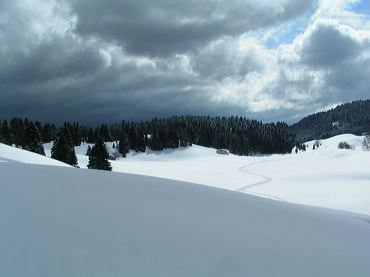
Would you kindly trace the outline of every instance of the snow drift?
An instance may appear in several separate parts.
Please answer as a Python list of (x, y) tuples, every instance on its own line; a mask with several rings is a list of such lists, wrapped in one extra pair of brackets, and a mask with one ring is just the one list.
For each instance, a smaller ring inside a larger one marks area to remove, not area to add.
[(175, 181), (143, 176), (78, 169), (14, 163), (0, 163), (0, 276), (55, 276), (112, 276), (210, 277), (239, 276), (317, 276), (370, 276), (370, 217), (279, 202), (239, 193)]
[[(241, 157), (233, 155), (225, 156), (216, 154), (216, 150), (195, 145), (193, 147), (157, 152), (150, 152), (138, 154), (131, 152), (127, 158), (122, 158), (112, 162), (113, 171), (139, 174), (195, 183), (220, 188), (251, 194), (268, 198), (302, 204), (341, 210), (370, 215), (370, 172), (369, 168), (370, 152), (361, 150), (363, 137), (349, 134), (344, 134), (321, 141), (321, 145), (318, 149), (312, 150), (314, 141), (307, 142), (307, 151), (296, 154), (293, 148), (293, 154), (245, 157)], [(85, 144), (75, 148), (80, 167), (86, 167), (88, 159), (85, 155), (88, 145)], [(355, 150), (342, 150), (337, 148), (340, 141), (347, 141)], [(48, 155), (52, 145), (48, 144), (44, 146)], [(112, 143), (107, 143), (109, 151), (113, 153)]]
[(34, 153), (29, 151), (18, 148), (13, 147), (0, 143), (0, 162), (18, 162), (32, 164), (49, 165), (66, 167), (70, 167), (69, 165), (64, 163), (39, 154)]

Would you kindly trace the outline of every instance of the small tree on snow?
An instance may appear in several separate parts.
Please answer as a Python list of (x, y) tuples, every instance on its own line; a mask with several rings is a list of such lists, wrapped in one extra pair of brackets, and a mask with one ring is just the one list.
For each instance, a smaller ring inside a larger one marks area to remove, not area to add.
[(57, 138), (54, 142), (54, 144), (51, 151), (51, 158), (58, 160), (71, 165), (73, 166), (77, 166), (78, 162), (77, 163), (77, 158), (75, 153), (74, 144), (72, 140), (72, 138), (69, 132), (68, 128), (64, 127), (60, 132)]
[(89, 162), (87, 166), (90, 169), (95, 169), (111, 171), (112, 169), (110, 162), (108, 161), (109, 155), (109, 154), (106, 147), (104, 142), (103, 142), (102, 138), (99, 137), (96, 142), (94, 146), (91, 148), (89, 158)]
[(338, 146), (339, 149), (351, 149), (351, 147), (347, 142), (343, 141), (339, 143)]
[(320, 140), (316, 140), (313, 145), (313, 150), (314, 150), (320, 147), (322, 144)]
[(39, 130), (35, 124), (32, 121), (28, 123), (26, 129), (25, 127), (24, 139), (23, 146), (22, 144), (23, 149), (36, 153), (43, 155), (45, 155), (44, 149), (42, 144), (41, 141), (41, 136)]

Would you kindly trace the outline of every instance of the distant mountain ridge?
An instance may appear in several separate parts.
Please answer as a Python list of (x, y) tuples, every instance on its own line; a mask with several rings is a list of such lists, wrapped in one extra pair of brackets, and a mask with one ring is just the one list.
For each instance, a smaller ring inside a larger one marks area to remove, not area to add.
[(346, 133), (351, 133), (357, 135), (361, 135), (365, 132), (370, 133), (370, 100), (361, 100), (359, 101), (354, 101), (350, 103), (343, 104), (327, 111), (319, 112), (306, 117), (291, 126), (293, 130), (296, 134), (298, 139), (302, 141), (316, 139), (323, 139)]

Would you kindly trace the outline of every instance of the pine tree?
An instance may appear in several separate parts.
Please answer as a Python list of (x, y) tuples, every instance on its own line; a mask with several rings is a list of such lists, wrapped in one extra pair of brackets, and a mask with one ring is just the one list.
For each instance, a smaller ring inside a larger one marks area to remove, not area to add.
[(129, 146), (128, 135), (127, 137), (126, 133), (122, 132), (120, 137), (118, 149), (119, 153), (122, 154), (123, 157), (126, 157), (126, 155), (129, 151)]
[(88, 132), (87, 141), (87, 143), (95, 143), (95, 134), (93, 129), (91, 127)]
[(86, 156), (90, 156), (91, 154), (91, 148), (92, 147), (88, 146), (86, 154)]
[(14, 144), (17, 146), (15, 147), (22, 146), (24, 143), (24, 136), (25, 128), (24, 121), (20, 118), (14, 118), (10, 121), (10, 125), (11, 131), (14, 136)]
[(82, 142), (82, 137), (80, 128), (78, 123), (74, 122), (72, 126), (69, 122), (65, 122), (64, 124), (64, 128), (67, 128), (70, 134), (71, 140), (74, 146), (80, 146)]
[(73, 132), (74, 136), (73, 134), (74, 145), (76, 146), (80, 146), (82, 142), (82, 136), (80, 128), (78, 123), (74, 123), (73, 126)]
[(0, 142), (10, 146), (14, 143), (14, 139), (13, 134), (12, 134), (10, 129), (6, 120), (4, 120), (1, 131)]
[(59, 135), (55, 141), (51, 151), (51, 158), (58, 160), (71, 165), (73, 166), (77, 166), (78, 162), (77, 163), (77, 158), (75, 153), (74, 144), (72, 141), (72, 139), (68, 129), (65, 127), (60, 131)]
[(172, 148), (174, 149), (179, 147), (179, 141), (178, 137), (174, 128), (170, 128), (168, 131), (168, 136), (167, 134), (168, 140), (167, 148)]
[(55, 125), (52, 125), (48, 123), (46, 123), (43, 127), (41, 133), (43, 143), (48, 143), (54, 140), (55, 138), (56, 130)]
[(129, 138), (130, 148), (135, 151), (138, 152), (145, 152), (146, 148), (145, 138), (144, 133), (139, 127), (132, 125), (129, 131), (129, 135), (128, 133)]
[(96, 142), (95, 144), (91, 149), (89, 157), (89, 162), (87, 166), (89, 169), (93, 169), (106, 170), (110, 171), (113, 169), (112, 168), (109, 161), (108, 160), (109, 154), (105, 145), (102, 138), (98, 137)]
[(24, 139), (23, 146), (22, 144), (23, 149), (33, 152), (43, 155), (45, 155), (44, 149), (42, 144), (41, 141), (41, 136), (39, 130), (33, 121), (28, 121), (25, 130)]
[(112, 141), (112, 139), (108, 129), (108, 126), (104, 124), (103, 124), (98, 131), (99, 132), (99, 136), (102, 137), (103, 141), (108, 142)]
[(149, 142), (149, 148), (154, 151), (159, 151), (163, 150), (163, 147), (159, 138), (158, 132), (156, 131), (154, 131), (151, 135)]

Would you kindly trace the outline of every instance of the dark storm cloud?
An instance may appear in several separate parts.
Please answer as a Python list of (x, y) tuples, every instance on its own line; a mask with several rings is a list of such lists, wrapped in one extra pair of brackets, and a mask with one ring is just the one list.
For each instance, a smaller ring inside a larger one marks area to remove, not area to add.
[[(259, 30), (303, 14), (310, 9), (310, 1), (281, 0), (277, 1), (258, 0), (240, 1), (235, 0), (189, 1), (144, 1), (52, 0), (0, 1), (0, 117), (25, 116), (44, 121), (78, 120), (85, 123), (109, 122), (175, 115), (197, 114), (206, 115), (244, 115), (266, 120), (291, 119), (298, 112), (307, 113), (329, 104), (366, 97), (368, 92), (370, 68), (369, 55), (362, 57), (369, 47), (368, 40), (357, 38), (354, 30), (350, 31), (336, 25), (322, 24), (316, 29), (307, 31), (301, 47), (292, 46), (296, 61), (285, 62), (278, 57), (278, 50), (265, 49), (258, 38), (250, 38), (248, 32)], [(297, 78), (284, 73), (284, 68), (303, 73)], [(321, 83), (316, 85), (315, 73), (322, 74)], [(303, 94), (303, 98), (292, 96), (296, 91)], [(266, 109), (252, 109), (255, 103)]]
[(336, 65), (352, 57), (356, 57), (360, 52), (362, 46), (356, 40), (332, 25), (323, 24), (319, 24), (311, 35), (309, 39), (304, 46), (302, 53), (302, 58), (303, 62), (309, 65), (321, 67), (324, 66), (329, 66)]
[[(208, 74), (213, 78), (222, 76), (226, 71), (215, 74), (201, 70), (203, 76), (199, 78), (179, 67), (179, 61), (169, 54), (186, 52), (195, 55), (192, 51), (200, 45), (204, 45), (223, 36), (232, 36), (290, 18), (306, 11), (309, 7), (306, 1), (283, 1), (283, 5), (274, 5), (266, 12), (266, 5), (251, 1), (160, 1), (153, 2), (143, 1), (80, 1), (69, 1), (67, 6), (63, 6), (63, 1), (55, 2), (51, 1), (47, 11), (42, 10), (44, 2), (27, 3), (0, 1), (0, 37), (2, 41), (0, 48), (0, 116), (28, 116), (56, 121), (67, 119), (78, 119), (88, 122), (102, 121), (126, 118), (131, 119), (141, 119), (156, 116), (167, 116), (173, 114), (226, 114), (245, 113), (245, 109), (226, 103), (215, 103), (209, 99), (213, 92), (211, 83), (204, 81), (204, 77)], [(126, 52), (119, 51), (108, 58), (100, 52), (107, 47), (105, 40), (123, 45)], [(168, 56), (148, 63), (154, 63), (153, 67), (142, 65), (141, 56), (130, 56), (130, 53), (153, 56)], [(199, 67), (211, 65), (211, 60), (205, 57), (198, 63)], [(238, 64), (235, 68), (235, 73), (241, 74), (249, 69)], [(73, 19), (76, 15), (77, 25), (73, 29)], [(65, 24), (68, 28), (58, 32)], [(50, 13), (49, 17), (43, 18), (44, 14)], [(123, 56), (126, 61), (118, 62)], [(227, 63), (225, 55), (224, 61), (225, 67)]]
[(221, 80), (228, 77), (238, 79), (242, 79), (249, 73), (255, 71), (261, 71), (264, 66), (262, 62), (259, 59), (258, 54), (254, 49), (250, 49), (243, 51), (240, 50), (237, 43), (231, 39), (225, 39), (225, 40), (217, 42), (196, 52), (195, 54), (191, 55), (191, 63), (193, 70), (200, 74), (204, 78), (209, 78), (215, 80)]
[(104, 61), (96, 49), (85, 42), (68, 33), (61, 35), (52, 30), (47, 32), (46, 36), (35, 33), (32, 29), (32, 15), (22, 13), (14, 2), (13, 5), (8, 5), (8, 13), (5, 9), (0, 12), (0, 37), (2, 41), (0, 45), (0, 82), (4, 85), (11, 85), (13, 84), (26, 86), (37, 83), (49, 82), (57, 78), (79, 78), (92, 73), (102, 67)]
[(97, 36), (106, 40), (110, 40), (125, 46), (128, 51), (137, 54), (165, 56), (169, 54), (189, 52), (200, 46), (204, 46), (209, 42), (223, 36), (234, 36), (292, 18), (308, 11), (311, 7), (310, 1), (303, 0), (275, 1), (268, 5), (266, 1), (251, 0), (247, 1), (235, 0), (191, 0), (187, 1), (171, 0), (159, 0), (155, 1), (133, 0), (120, 1), (112, 0), (103, 1), (97, 0), (79, 0), (70, 2), (72, 9), (78, 16), (78, 21), (76, 30), (79, 34)]
[[(144, 120), (155, 117), (166, 117), (172, 115), (200, 114), (204, 115), (233, 114), (236, 110), (241, 111), (229, 105), (219, 104), (213, 104), (207, 97), (207, 92), (200, 86), (184, 89), (185, 85), (194, 85), (194, 81), (184, 79), (180, 76), (176, 79), (144, 76), (125, 74), (125, 68), (113, 69), (113, 74), (102, 72), (81, 82), (72, 82), (67, 85), (58, 85), (39, 87), (17, 88), (12, 93), (18, 97), (6, 97), (2, 103), (4, 107), (3, 112), (7, 112), (7, 107), (13, 107), (12, 113), (16, 106), (17, 116), (31, 116), (36, 119), (58, 122), (65, 120), (78, 120), (85, 123), (99, 123), (126, 120)], [(122, 74), (115, 74), (119, 69)]]
[(327, 73), (327, 77), (323, 86), (322, 96), (321, 101), (325, 103), (329, 103), (348, 102), (361, 99), (364, 100), (369, 99), (370, 93), (370, 83), (369, 79), (370, 73), (370, 59), (367, 58), (362, 60), (351, 60), (337, 65)]
[(0, 58), (2, 61), (2, 65), (0, 68), (0, 81), (4, 84), (18, 84), (29, 85), (33, 83), (47, 82), (57, 78), (80, 78), (86, 75), (91, 74), (100, 69), (104, 62), (102, 58), (97, 51), (80, 44), (73, 39), (68, 37), (53, 37), (42, 43), (35, 45), (30, 45), (26, 52), (19, 49), (13, 49), (12, 51), (0, 52)]
[(361, 32), (357, 32), (354, 30), (332, 22), (324, 22), (317, 23), (303, 43), (300, 55), (304, 65), (322, 74), (322, 84), (317, 90), (318, 97), (314, 99), (315, 104), (324, 106), (333, 103), (339, 103), (362, 99), (368, 99), (369, 95), (370, 79), (366, 76), (370, 76), (370, 59), (369, 52), (370, 46), (369, 35)]
[[(143, 65), (140, 57), (130, 57), (118, 50), (109, 61), (101, 52), (106, 46), (103, 42), (82, 39), (70, 32), (59, 34), (52, 32), (45, 37), (41, 37), (32, 31), (28, 20), (10, 21), (0, 27), (0, 35), (9, 39), (0, 45), (0, 117), (23, 116), (45, 121), (61, 122), (65, 120), (78, 120), (85, 123), (110, 122), (119, 121), (123, 119), (131, 120), (146, 119), (157, 116), (165, 116), (185, 114), (232, 114), (233, 109), (224, 104), (214, 105), (209, 101), (207, 92), (204, 88), (205, 83), (176, 67), (176, 60), (157, 60), (154, 65)], [(124, 62), (119, 60), (125, 58)]]

